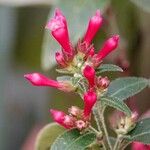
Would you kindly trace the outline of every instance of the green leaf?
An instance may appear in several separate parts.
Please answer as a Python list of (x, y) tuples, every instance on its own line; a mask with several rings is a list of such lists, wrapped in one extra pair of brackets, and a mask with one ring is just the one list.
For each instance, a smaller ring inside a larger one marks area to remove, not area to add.
[(115, 98), (109, 97), (103, 97), (100, 99), (101, 103), (114, 108), (120, 111), (125, 113), (127, 116), (131, 116), (131, 111), (128, 107), (124, 102), (119, 100)]
[(120, 100), (124, 100), (136, 94), (142, 90), (147, 86), (148, 86), (148, 80), (144, 78), (132, 77), (121, 77), (123, 78), (119, 78), (111, 82), (109, 88), (108, 86), (108, 90), (107, 95), (110, 97), (114, 97), (119, 99)]
[(63, 133), (65, 130), (64, 128), (55, 123), (51, 123), (47, 125), (41, 129), (37, 136), (35, 144), (35, 149), (38, 150), (45, 150), (49, 149), (52, 144), (59, 134)]
[[(85, 0), (59, 0), (56, 6), (52, 7), (48, 18), (50, 18), (53, 16), (54, 12), (54, 10), (56, 7), (61, 9), (63, 13), (66, 17), (67, 18), (68, 26), (71, 42), (74, 44), (76, 44), (78, 40), (82, 38), (86, 30), (89, 18), (94, 14), (97, 9), (100, 9), (102, 13), (104, 9), (109, 2), (111, 0), (93, 0), (89, 1)], [(50, 34), (49, 31), (46, 30), (45, 32), (41, 58), (42, 60), (42, 65), (43, 69), (47, 70), (53, 67), (56, 63), (55, 59), (54, 58), (56, 50), (58, 50), (60, 49), (60, 45), (56, 42)]]
[(129, 133), (129, 137), (125, 137), (130, 141), (138, 141), (146, 144), (150, 144), (150, 118), (146, 118), (148, 119), (144, 119), (138, 122), (134, 130), (133, 130)]
[(131, 2), (132, 2), (139, 7), (145, 11), (150, 12), (150, 0), (131, 0)]
[(123, 69), (116, 65), (110, 64), (102, 64), (102, 66), (101, 64), (99, 68), (97, 68), (96, 72), (98, 76), (100, 73), (107, 72), (117, 72), (115, 71), (119, 72), (123, 72)]
[(51, 150), (83, 150), (89, 145), (94, 142), (94, 141), (96, 137), (93, 133), (88, 132), (84, 134), (80, 134), (80, 133), (77, 129), (73, 129), (65, 132), (56, 139), (51, 148)]

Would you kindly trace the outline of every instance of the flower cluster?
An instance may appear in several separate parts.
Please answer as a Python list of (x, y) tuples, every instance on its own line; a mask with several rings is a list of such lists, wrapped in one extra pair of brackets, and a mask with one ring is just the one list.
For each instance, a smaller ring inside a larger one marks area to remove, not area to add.
[[(89, 126), (92, 111), (93, 107), (102, 94), (106, 91), (108, 86), (110, 82), (108, 78), (106, 77), (97, 76), (95, 70), (99, 66), (104, 58), (118, 46), (119, 37), (118, 35), (114, 35), (110, 38), (105, 41), (101, 49), (96, 54), (92, 41), (94, 37), (102, 25), (103, 19), (99, 10), (97, 10), (94, 16), (90, 19), (83, 39), (79, 39), (77, 45), (73, 46), (70, 40), (68, 30), (67, 21), (65, 17), (59, 9), (56, 9), (54, 16), (46, 25), (46, 29), (50, 30), (51, 34), (61, 46), (61, 51), (56, 52), (55, 57), (56, 61), (60, 68), (56, 71), (63, 73), (65, 70), (65, 73), (73, 74), (72, 79), (78, 79), (78, 81), (82, 81), (83, 85), (87, 85), (85, 89), (82, 91), (81, 96), (83, 100), (85, 108), (81, 109), (73, 105), (68, 111), (69, 114), (65, 114), (64, 112), (57, 110), (51, 109), (50, 112), (54, 120), (54, 121), (58, 123), (66, 128), (71, 128), (75, 127), (80, 130), (84, 129)], [(72, 80), (64, 81), (57, 81), (50, 79), (39, 73), (28, 74), (24, 75), (25, 78), (30, 81), (33, 85), (38, 86), (48, 86), (53, 87), (66, 92), (74, 91), (78, 91), (78, 84), (73, 84)]]

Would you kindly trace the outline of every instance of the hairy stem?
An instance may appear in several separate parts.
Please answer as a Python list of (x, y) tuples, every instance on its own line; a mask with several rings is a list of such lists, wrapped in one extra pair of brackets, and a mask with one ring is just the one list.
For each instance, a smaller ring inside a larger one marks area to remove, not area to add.
[(100, 130), (100, 132), (96, 130), (96, 129), (91, 126), (89, 126), (89, 128), (91, 131), (97, 135), (102, 134)]
[(120, 149), (120, 145), (122, 140), (122, 136), (120, 134), (119, 136), (118, 134), (117, 139), (113, 148), (113, 150), (119, 150)]
[(96, 103), (96, 105), (94, 109), (94, 113), (95, 119), (97, 123), (99, 130), (101, 130), (105, 141), (104, 142), (105, 146), (107, 150), (112, 150), (112, 148), (111, 143), (110, 143), (108, 134), (107, 129), (105, 124), (104, 115), (103, 117), (104, 109), (102, 111), (99, 105), (99, 103)]
[(123, 143), (121, 147), (120, 146), (120, 150), (124, 150), (131, 142), (125, 141), (123, 141)]
[(97, 104), (98, 106), (97, 102), (93, 110), (94, 119), (95, 119), (97, 126), (99, 131), (101, 132), (101, 123), (98, 111), (98, 109)]

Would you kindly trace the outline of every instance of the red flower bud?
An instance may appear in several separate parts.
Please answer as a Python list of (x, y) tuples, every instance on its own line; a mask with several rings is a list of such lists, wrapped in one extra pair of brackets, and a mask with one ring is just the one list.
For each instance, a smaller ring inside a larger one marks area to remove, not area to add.
[(72, 48), (70, 45), (69, 34), (68, 35), (67, 23), (66, 19), (62, 14), (60, 11), (60, 10), (57, 9), (55, 12), (55, 14), (54, 18), (53, 18), (47, 23), (46, 28), (47, 29), (51, 30), (51, 32), (53, 36), (58, 42), (62, 47), (64, 50), (64, 52), (72, 54), (73, 53)]
[(147, 145), (140, 142), (133, 142), (132, 144), (132, 148), (130, 149), (135, 150), (150, 150), (150, 145)]
[(61, 19), (65, 25), (66, 26), (67, 26), (67, 22), (65, 17), (60, 10), (61, 9), (56, 8), (55, 11), (55, 13), (54, 18), (59, 19)]
[(93, 55), (94, 57), (95, 51), (93, 46), (89, 51), (88, 54), (88, 56), (92, 57)]
[(75, 120), (72, 116), (66, 115), (65, 114), (64, 121), (63, 120), (64, 124), (68, 127), (66, 128), (70, 128), (74, 127), (74, 124)]
[(84, 94), (84, 116), (87, 117), (89, 116), (95, 103), (96, 103), (97, 97), (96, 93), (92, 91), (88, 91), (88, 92)]
[(58, 82), (54, 80), (52, 80), (39, 73), (34, 73), (30, 74), (27, 74), (23, 76), (28, 80), (35, 86), (49, 86), (57, 88), (60, 88), (62, 85)]
[(110, 83), (109, 79), (106, 77), (98, 77), (96, 83), (98, 88), (100, 88), (104, 89), (108, 87)]
[(64, 112), (52, 109), (51, 108), (50, 112), (52, 116), (53, 120), (62, 126), (66, 128), (69, 128), (65, 125), (64, 121), (64, 118), (66, 114)]
[(52, 113), (53, 120), (60, 124), (64, 122), (64, 118), (66, 114), (64, 112), (52, 109), (50, 111), (51, 115)]
[(37, 73), (33, 73), (31, 74), (27, 74), (23, 76), (28, 80), (35, 86), (48, 86), (53, 87), (66, 92), (69, 92), (74, 90), (74, 87), (70, 84), (72, 83), (67, 82), (63, 81), (65, 82), (60, 82), (53, 80), (50, 79), (41, 74)]
[(52, 113), (53, 120), (62, 126), (68, 129), (73, 127), (74, 125), (74, 121), (73, 117), (70, 116), (65, 114), (64, 112), (52, 109), (50, 111), (51, 115)]
[(63, 67), (66, 67), (67, 65), (65, 62), (65, 60), (62, 53), (58, 52), (55, 53), (55, 58), (58, 64)]
[(72, 116), (79, 117), (77, 116), (81, 115), (81, 109), (77, 108), (79, 107), (73, 106), (72, 107), (68, 109), (68, 111)]
[(88, 65), (86, 65), (83, 71), (83, 73), (84, 77), (88, 80), (90, 87), (93, 87), (95, 83), (95, 72), (94, 68)]
[(136, 122), (139, 116), (138, 112), (136, 111), (132, 113), (131, 118), (132, 122)]
[(118, 46), (119, 36), (120, 35), (116, 35), (112, 37), (107, 40), (104, 44), (102, 48), (96, 56), (96, 59), (99, 61), (106, 57), (106, 56)]
[(93, 39), (95, 35), (100, 28), (102, 24), (102, 20), (104, 20), (102, 18), (99, 10), (97, 10), (94, 16), (90, 19), (86, 33), (84, 37), (84, 41), (89, 45)]

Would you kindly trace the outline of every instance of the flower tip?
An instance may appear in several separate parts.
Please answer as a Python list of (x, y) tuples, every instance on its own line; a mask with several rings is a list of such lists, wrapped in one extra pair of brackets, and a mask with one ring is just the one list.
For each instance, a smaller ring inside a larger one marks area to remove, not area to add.
[(30, 81), (35, 79), (39, 79), (40, 75), (39, 73), (32, 73), (30, 74), (25, 74), (24, 77), (25, 78)]
[(116, 42), (118, 42), (120, 37), (119, 35), (114, 35), (113, 38)]
[(99, 9), (97, 9), (95, 15), (97, 16), (101, 16), (101, 13)]
[(30, 74), (26, 74), (25, 73), (24, 78), (29, 79), (30, 78)]
[(49, 109), (49, 111), (52, 115), (54, 112), (54, 110), (53, 109)]
[(60, 19), (55, 19), (53, 18), (49, 21), (48, 22), (45, 27), (47, 29), (52, 30), (50, 31), (55, 31), (59, 29), (64, 28), (65, 25), (64, 24), (62, 20)]
[(139, 115), (137, 111), (136, 111), (132, 113), (131, 117), (133, 121), (136, 121), (137, 120)]
[(63, 15), (62, 14), (62, 13), (60, 9), (58, 8), (56, 8), (55, 11), (55, 16)]

